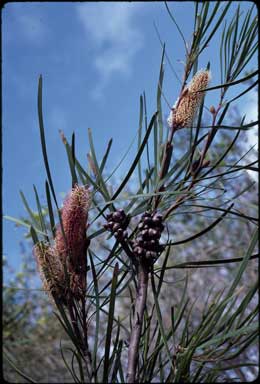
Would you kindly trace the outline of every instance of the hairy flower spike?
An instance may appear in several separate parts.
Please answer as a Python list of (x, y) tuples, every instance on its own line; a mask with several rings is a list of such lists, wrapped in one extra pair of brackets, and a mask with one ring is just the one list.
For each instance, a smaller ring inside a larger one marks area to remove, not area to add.
[(174, 105), (167, 121), (170, 127), (182, 128), (190, 125), (201, 102), (204, 94), (204, 92), (199, 92), (206, 89), (211, 79), (211, 75), (209, 70), (199, 70), (195, 75), (181, 96)]
[(86, 271), (87, 267), (86, 262), (86, 252), (88, 245), (88, 240), (86, 235), (88, 212), (91, 200), (89, 189), (81, 186), (76, 185), (74, 187), (66, 198), (63, 206), (61, 215), (62, 219), (63, 231), (60, 225), (57, 229), (54, 248), (56, 252), (62, 260), (66, 263), (70, 277), (70, 287), (75, 298), (79, 298), (85, 292), (86, 282)]
[(83, 257), (85, 258), (85, 252), (87, 239), (86, 236), (86, 229), (88, 214), (90, 203), (90, 194), (89, 189), (76, 185), (65, 199), (61, 215), (64, 234), (60, 225), (57, 229), (55, 240), (55, 247), (58, 253), (65, 259), (70, 256), (71, 263), (75, 266), (79, 265)]
[(34, 253), (37, 262), (38, 268), (43, 284), (44, 289), (54, 301), (60, 301), (67, 306), (73, 295), (73, 299), (80, 300), (84, 296), (86, 289), (86, 277), (87, 269), (86, 252), (89, 242), (86, 236), (86, 232), (88, 212), (90, 205), (90, 193), (88, 188), (82, 187), (76, 185), (65, 199), (61, 214), (62, 220), (62, 225), (57, 228), (53, 247), (49, 244), (42, 242), (37, 243), (34, 247)]
[(66, 283), (65, 279), (64, 268), (61, 261), (59, 257), (55, 252), (55, 249), (49, 245), (43, 242), (40, 242), (34, 246), (34, 254), (36, 258), (39, 273), (43, 283), (43, 287), (45, 291), (51, 299), (62, 300), (60, 301), (66, 302), (66, 294), (65, 296), (66, 288)]

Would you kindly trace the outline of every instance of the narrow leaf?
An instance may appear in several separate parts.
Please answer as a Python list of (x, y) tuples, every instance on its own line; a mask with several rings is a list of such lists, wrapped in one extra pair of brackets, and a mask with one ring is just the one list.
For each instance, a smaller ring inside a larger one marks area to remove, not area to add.
[(58, 210), (58, 205), (52, 180), (49, 164), (48, 160), (46, 143), (45, 139), (44, 126), (43, 120), (42, 105), (42, 76), (41, 74), (39, 78), (38, 89), (38, 115), (40, 131), (40, 135), (42, 151), (46, 171), (49, 183), (53, 196), (57, 208)]
[(105, 350), (104, 359), (103, 378), (103, 382), (106, 383), (108, 382), (109, 362), (109, 358), (111, 342), (112, 331), (113, 327), (114, 311), (115, 307), (116, 291), (117, 283), (119, 268), (118, 263), (116, 263), (114, 270), (112, 281), (110, 299), (109, 307), (108, 320), (106, 333)]

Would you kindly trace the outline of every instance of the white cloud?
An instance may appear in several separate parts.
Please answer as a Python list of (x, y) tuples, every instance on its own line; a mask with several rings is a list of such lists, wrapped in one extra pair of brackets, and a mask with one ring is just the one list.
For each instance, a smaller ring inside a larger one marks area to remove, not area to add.
[(137, 52), (141, 49), (143, 42), (142, 34), (134, 22), (134, 17), (140, 8), (140, 3), (125, 3), (115, 2), (109, 3), (100, 2), (98, 3), (86, 3), (77, 7), (77, 14), (84, 28), (87, 37), (92, 39), (96, 49), (96, 55), (93, 62), (100, 76), (100, 78), (94, 93), (94, 97), (99, 97), (113, 74), (130, 75), (134, 58)]
[(99, 3), (90, 3), (78, 6), (78, 14), (87, 32), (90, 33), (97, 43), (101, 44), (106, 41), (113, 42), (127, 42), (132, 39), (133, 36), (136, 32), (133, 28), (131, 19), (135, 11), (133, 4), (125, 3), (105, 3), (101, 2)]

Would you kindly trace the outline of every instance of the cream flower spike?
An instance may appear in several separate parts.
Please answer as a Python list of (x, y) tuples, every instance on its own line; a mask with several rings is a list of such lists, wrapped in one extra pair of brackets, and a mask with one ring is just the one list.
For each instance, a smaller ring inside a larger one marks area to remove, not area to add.
[(190, 125), (203, 98), (205, 92), (200, 92), (205, 89), (206, 89), (211, 79), (211, 71), (203, 69), (197, 72), (174, 105), (167, 120), (170, 127), (182, 128)]

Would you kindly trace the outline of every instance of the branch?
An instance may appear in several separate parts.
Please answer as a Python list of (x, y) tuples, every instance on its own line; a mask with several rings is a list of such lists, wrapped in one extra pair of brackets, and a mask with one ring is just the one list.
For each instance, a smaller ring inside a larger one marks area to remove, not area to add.
[(149, 272), (147, 266), (140, 262), (138, 273), (138, 284), (136, 300), (135, 307), (134, 321), (131, 333), (128, 355), (128, 359), (127, 380), (128, 383), (136, 383), (136, 370), (138, 359), (138, 353), (142, 327), (144, 312), (146, 304), (147, 295), (148, 281)]

